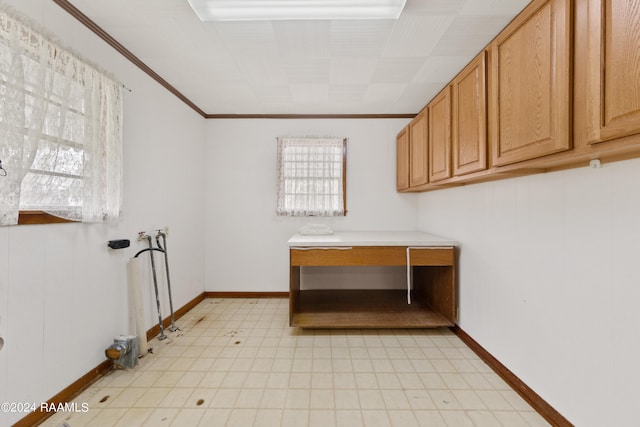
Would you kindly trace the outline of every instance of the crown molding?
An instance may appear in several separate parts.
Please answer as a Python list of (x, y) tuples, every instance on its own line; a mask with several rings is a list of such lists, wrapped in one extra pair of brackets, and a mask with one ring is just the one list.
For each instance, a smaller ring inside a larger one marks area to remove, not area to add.
[(381, 119), (414, 118), (417, 114), (207, 114), (205, 118), (210, 119)]

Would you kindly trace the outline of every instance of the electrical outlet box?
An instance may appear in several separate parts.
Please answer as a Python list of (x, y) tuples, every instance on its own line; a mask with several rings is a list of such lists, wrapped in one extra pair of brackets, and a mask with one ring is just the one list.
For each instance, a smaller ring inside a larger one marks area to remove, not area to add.
[(128, 239), (122, 239), (118, 240), (110, 240), (108, 243), (108, 247), (112, 249), (121, 249), (126, 248), (130, 246), (130, 240)]

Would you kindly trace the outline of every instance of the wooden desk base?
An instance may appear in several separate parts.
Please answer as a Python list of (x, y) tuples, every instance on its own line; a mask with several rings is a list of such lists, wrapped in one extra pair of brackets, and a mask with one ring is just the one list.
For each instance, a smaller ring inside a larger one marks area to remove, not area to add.
[(290, 253), (290, 326), (306, 328), (427, 328), (454, 326), (457, 319), (457, 304), (455, 278), (456, 255), (454, 247), (412, 248), (410, 260), (412, 288), (411, 296), (412, 304), (407, 304), (407, 290), (360, 290), (338, 289), (306, 290), (301, 287), (301, 266), (364, 266), (369, 265), (398, 266), (407, 265), (406, 247), (348, 247), (344, 248), (291, 248)]
[(297, 310), (292, 314), (291, 326), (306, 328), (377, 328), (428, 328), (454, 325), (420, 300), (415, 300), (408, 304), (406, 290), (309, 290), (300, 292)]

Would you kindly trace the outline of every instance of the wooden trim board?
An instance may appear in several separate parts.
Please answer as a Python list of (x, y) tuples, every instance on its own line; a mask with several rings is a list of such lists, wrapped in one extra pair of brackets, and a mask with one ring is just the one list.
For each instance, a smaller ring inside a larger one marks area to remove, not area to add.
[(289, 298), (289, 292), (225, 292), (209, 291), (209, 292), (203, 292), (204, 298)]
[(86, 15), (67, 0), (52, 0), (55, 3), (103, 40), (118, 52), (148, 75), (166, 89), (203, 117), (208, 115), (173, 86), (142, 61)]
[[(113, 366), (113, 361), (107, 359), (57, 394), (45, 402), (49, 405), (58, 404), (68, 402), (74, 397), (83, 391), (100, 378), (112, 370)], [(13, 427), (27, 427), (37, 425), (56, 413), (54, 412), (42, 412), (38, 407), (36, 411), (32, 412), (14, 424)]]
[[(113, 361), (107, 359), (54, 396), (47, 401), (48, 404), (55, 403), (55, 404), (68, 402), (98, 380), (110, 372), (113, 368)], [(43, 422), (56, 412), (42, 412), (38, 409), (16, 422), (12, 427), (25, 427), (37, 425)], [(174, 318), (177, 319), (183, 316), (198, 304), (205, 299), (204, 293), (202, 293), (174, 312)], [(147, 339), (150, 339), (159, 334), (159, 325), (156, 325), (147, 331)], [(171, 322), (170, 316), (163, 320), (163, 326), (169, 326)], [(108, 346), (109, 342), (104, 345)]]
[[(183, 316), (201, 302), (205, 299), (205, 292), (196, 297), (174, 312), (174, 319), (176, 320)], [(158, 324), (156, 324), (146, 332), (147, 340), (150, 340), (160, 333), (160, 328)], [(171, 317), (169, 316), (163, 319), (163, 328), (171, 327)]]
[(204, 118), (211, 119), (394, 119), (403, 118), (412, 119), (417, 115), (413, 113), (407, 113), (405, 114), (207, 114)]
[(537, 412), (548, 422), (552, 425), (558, 427), (571, 427), (574, 425), (569, 421), (512, 372), (456, 324), (456, 326), (449, 328), (493, 370)]

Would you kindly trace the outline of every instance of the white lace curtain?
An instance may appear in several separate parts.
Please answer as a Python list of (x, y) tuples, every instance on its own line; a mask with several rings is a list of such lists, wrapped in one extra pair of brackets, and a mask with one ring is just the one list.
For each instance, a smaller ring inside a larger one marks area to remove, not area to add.
[(279, 183), (278, 187), (277, 214), (285, 216), (341, 216), (345, 215), (344, 196), (344, 164), (346, 145), (346, 140), (339, 138), (278, 138), (278, 175)]
[(70, 52), (59, 47), (28, 23), (0, 4), (0, 159), (7, 176), (0, 176), (0, 225), (16, 224), (20, 210), (39, 210), (68, 219), (92, 222), (110, 221), (119, 218), (122, 195), (122, 104), (121, 85)]

